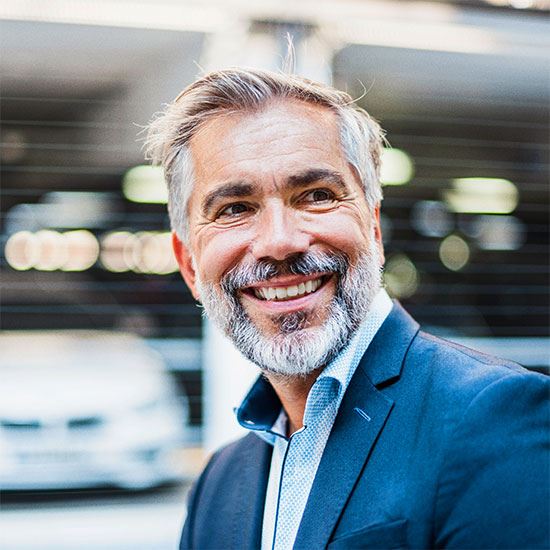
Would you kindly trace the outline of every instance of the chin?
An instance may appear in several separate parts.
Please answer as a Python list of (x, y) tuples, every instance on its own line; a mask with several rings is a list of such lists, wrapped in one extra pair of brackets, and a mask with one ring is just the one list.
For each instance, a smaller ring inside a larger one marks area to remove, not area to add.
[(372, 255), (365, 254), (359, 257), (352, 269), (346, 269), (340, 277), (335, 274), (324, 279), (320, 285), (305, 296), (300, 296), (292, 300), (261, 300), (257, 293), (242, 291), (243, 286), (233, 282), (233, 290), (197, 283), (207, 315), (233, 342), (243, 355), (266, 372), (286, 376), (305, 376), (327, 365), (344, 347), (351, 339), (364, 319), (376, 294), (380, 288), (380, 269), (372, 260)]
[(258, 365), (264, 372), (284, 376), (305, 376), (325, 366), (335, 357), (349, 340), (354, 332), (344, 308), (336, 299), (329, 309), (329, 313), (324, 323), (315, 318), (315, 326), (310, 318), (315, 312), (300, 312), (289, 314), (273, 319), (269, 332), (265, 332), (247, 317), (233, 326), (230, 336), (238, 349), (251, 361)]

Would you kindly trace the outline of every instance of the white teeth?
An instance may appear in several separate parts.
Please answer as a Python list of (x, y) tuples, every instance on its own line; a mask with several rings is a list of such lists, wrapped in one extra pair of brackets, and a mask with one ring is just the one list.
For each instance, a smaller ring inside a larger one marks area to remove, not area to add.
[(320, 278), (315, 280), (310, 280), (305, 283), (301, 283), (298, 285), (292, 285), (288, 287), (279, 287), (257, 288), (253, 289), (256, 297), (265, 300), (283, 300), (288, 298), (299, 297), (314, 292), (321, 286), (322, 282)]
[(298, 291), (298, 286), (294, 285), (287, 288), (287, 292), (288, 296), (293, 297), (298, 295), (299, 289)]

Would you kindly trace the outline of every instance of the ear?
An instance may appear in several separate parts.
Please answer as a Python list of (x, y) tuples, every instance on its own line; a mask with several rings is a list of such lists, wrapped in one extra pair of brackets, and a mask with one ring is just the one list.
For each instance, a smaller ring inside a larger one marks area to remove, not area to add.
[(197, 291), (195, 283), (196, 279), (196, 276), (191, 254), (188, 248), (178, 237), (175, 232), (172, 232), (172, 244), (175, 256), (179, 266), (180, 272), (191, 292), (195, 300), (199, 301), (199, 295)]
[(380, 219), (380, 204), (378, 204), (374, 210), (373, 222), (374, 226), (374, 235), (375, 239), (376, 247), (379, 253), (380, 265), (383, 266), (385, 262), (385, 257), (383, 245), (382, 233)]

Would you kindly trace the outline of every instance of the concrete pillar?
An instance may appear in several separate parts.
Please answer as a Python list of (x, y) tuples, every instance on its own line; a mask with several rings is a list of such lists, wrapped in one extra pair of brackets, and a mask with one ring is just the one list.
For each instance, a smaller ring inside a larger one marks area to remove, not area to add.
[(203, 391), (203, 420), (203, 445), (206, 451), (210, 452), (227, 443), (245, 434), (246, 430), (240, 427), (236, 420), (233, 409), (238, 407), (260, 371), (256, 366), (248, 361), (240, 354), (229, 340), (209, 321), (205, 321), (203, 327), (203, 374), (204, 378)]

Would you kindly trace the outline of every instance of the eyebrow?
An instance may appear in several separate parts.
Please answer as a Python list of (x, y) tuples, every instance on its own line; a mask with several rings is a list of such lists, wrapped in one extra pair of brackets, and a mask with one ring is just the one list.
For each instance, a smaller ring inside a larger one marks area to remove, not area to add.
[[(325, 181), (336, 185), (344, 191), (349, 190), (343, 177), (339, 172), (326, 169), (310, 169), (301, 173), (289, 176), (286, 181), (286, 185), (291, 188), (296, 188), (303, 187), (318, 181)], [(204, 216), (207, 216), (215, 203), (221, 199), (226, 198), (240, 198), (250, 196), (254, 191), (256, 187), (250, 183), (242, 182), (230, 182), (221, 185), (207, 194), (202, 203), (202, 212)]]
[(346, 192), (348, 188), (343, 177), (339, 172), (326, 169), (311, 169), (298, 174), (290, 176), (287, 180), (287, 185), (292, 188), (305, 186), (318, 181), (325, 181), (336, 185)]
[(206, 195), (202, 203), (202, 213), (206, 216), (209, 212), (217, 200), (224, 198), (239, 197), (243, 197), (251, 195), (253, 191), (253, 185), (243, 182), (235, 182), (231, 183), (223, 184)]

